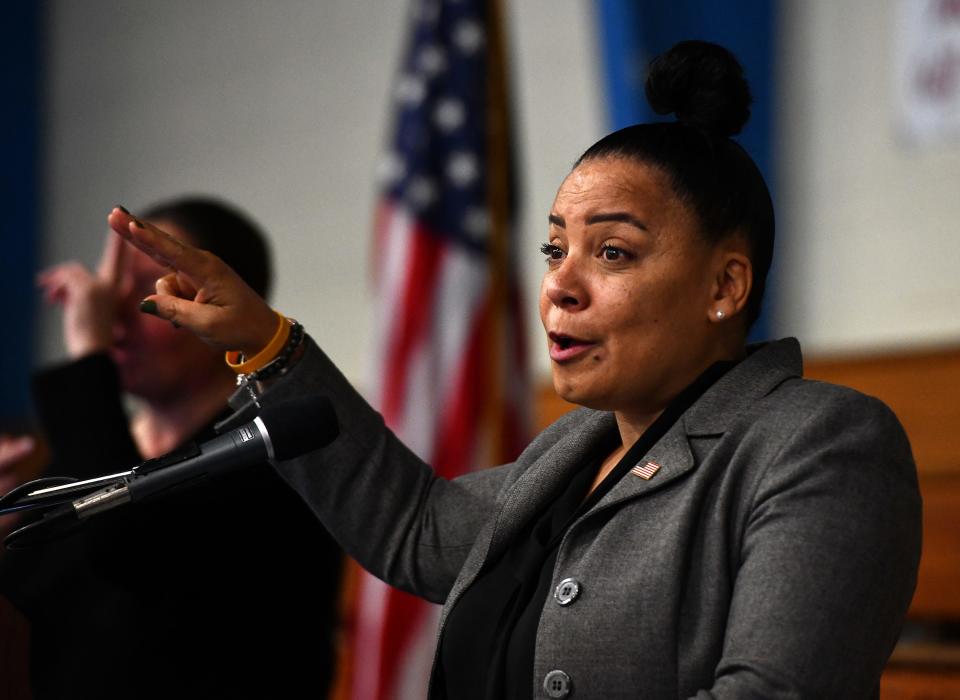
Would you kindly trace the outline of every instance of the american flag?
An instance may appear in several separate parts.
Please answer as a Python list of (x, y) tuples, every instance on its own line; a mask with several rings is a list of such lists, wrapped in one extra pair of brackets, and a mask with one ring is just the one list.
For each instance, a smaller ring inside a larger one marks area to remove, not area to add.
[(631, 469), (631, 473), (645, 480), (650, 480), (660, 469), (662, 466), (654, 462), (648, 461), (642, 465), (638, 463)]
[[(500, 2), (488, 0), (418, 0), (413, 6), (410, 37), (394, 87), (392, 103), (395, 122), (381, 169), (382, 195), (375, 222), (374, 265), (377, 323), (371, 399), (393, 431), (443, 477), (451, 478), (477, 468), (512, 460), (526, 443), (529, 392), (512, 228), (515, 201)], [(362, 699), (423, 698), (434, 651), (438, 608), (392, 588), (364, 573), (359, 575), (355, 598), (353, 654), (339, 682), (336, 697)]]

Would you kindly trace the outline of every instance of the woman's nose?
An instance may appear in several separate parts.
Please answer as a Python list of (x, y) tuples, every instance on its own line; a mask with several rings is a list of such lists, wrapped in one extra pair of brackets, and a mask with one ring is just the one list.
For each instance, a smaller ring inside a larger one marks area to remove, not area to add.
[(568, 257), (561, 261), (559, 265), (546, 273), (543, 285), (544, 293), (552, 305), (570, 311), (581, 310), (587, 306), (588, 298), (581, 274), (576, 261)]

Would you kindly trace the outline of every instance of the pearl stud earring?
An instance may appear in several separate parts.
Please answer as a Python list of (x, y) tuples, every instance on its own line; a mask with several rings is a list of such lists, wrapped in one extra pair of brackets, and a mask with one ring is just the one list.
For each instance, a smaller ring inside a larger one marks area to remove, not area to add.
[(717, 310), (716, 312), (716, 316), (718, 320), (722, 320), (723, 319), (725, 315), (723, 311), (721, 310)]

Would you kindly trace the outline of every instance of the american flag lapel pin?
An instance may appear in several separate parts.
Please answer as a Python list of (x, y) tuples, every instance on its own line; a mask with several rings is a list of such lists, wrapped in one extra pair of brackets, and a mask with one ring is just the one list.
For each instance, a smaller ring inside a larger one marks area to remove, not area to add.
[(630, 470), (632, 474), (645, 480), (649, 480), (660, 470), (661, 465), (651, 461), (648, 461), (642, 464), (639, 463)]

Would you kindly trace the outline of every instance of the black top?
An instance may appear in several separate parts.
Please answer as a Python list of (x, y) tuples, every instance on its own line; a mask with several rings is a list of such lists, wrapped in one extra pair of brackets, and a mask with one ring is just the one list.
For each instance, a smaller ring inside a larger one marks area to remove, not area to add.
[(597, 446), (595, 453), (568, 482), (565, 489), (524, 528), (500, 558), (486, 564), (449, 613), (440, 645), (440, 677), (434, 681), (435, 694), (450, 700), (517, 700), (531, 698), (536, 635), (540, 615), (550, 591), (560, 543), (571, 524), (589, 510), (627, 474), (706, 390), (736, 363), (720, 362), (712, 366), (675, 398), (626, 453), (607, 477), (587, 496), (587, 491), (603, 460), (620, 442), (616, 429)]
[[(0, 588), (31, 622), (31, 676), (35, 698), (100, 698), (323, 697), (333, 672), (332, 634), (342, 554), (322, 525), (266, 462), (155, 500), (121, 508), (95, 517), (71, 537), (32, 549), (6, 551), (0, 559)], [(106, 355), (97, 355), (42, 373), (35, 378), (35, 400), (56, 461), (50, 471), (84, 478), (124, 470), (142, 461), (128, 430), (115, 367)], [(198, 443), (213, 437), (212, 424), (193, 437)]]

